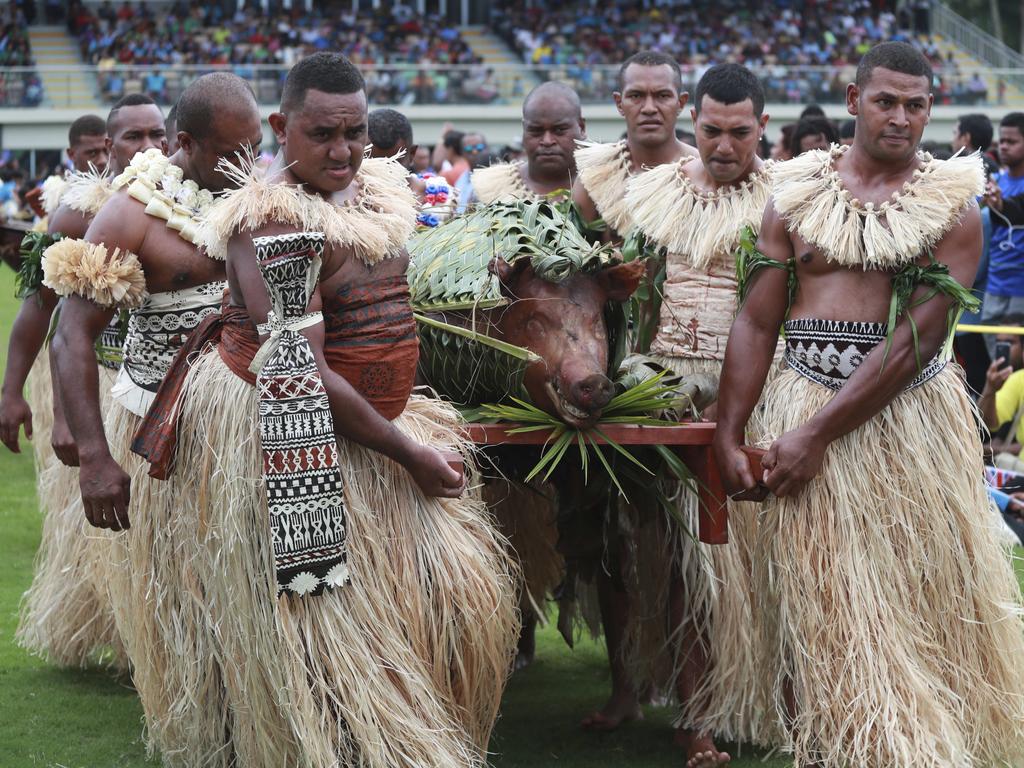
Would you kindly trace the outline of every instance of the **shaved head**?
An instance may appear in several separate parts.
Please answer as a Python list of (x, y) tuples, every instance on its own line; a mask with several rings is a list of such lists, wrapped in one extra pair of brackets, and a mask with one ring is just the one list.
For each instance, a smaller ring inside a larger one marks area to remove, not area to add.
[(576, 91), (567, 84), (557, 81), (548, 81), (537, 86), (528, 94), (523, 104), (523, 120), (529, 120), (541, 112), (548, 114), (555, 113), (560, 117), (564, 116), (570, 119), (578, 121), (582, 116), (580, 100)]
[(189, 133), (193, 138), (201, 140), (209, 136), (213, 128), (216, 116), (227, 111), (236, 114), (249, 112), (256, 109), (256, 101), (252, 90), (246, 81), (234, 74), (226, 72), (214, 72), (202, 76), (189, 85), (182, 94), (177, 104), (177, 131)]
[(585, 122), (582, 117), (579, 97), (572, 88), (561, 82), (551, 81), (539, 85), (530, 92), (523, 104), (523, 147), (526, 154), (529, 178), (536, 183), (553, 188), (571, 188), (571, 178), (576, 175), (574, 152), (577, 141), (585, 137)]

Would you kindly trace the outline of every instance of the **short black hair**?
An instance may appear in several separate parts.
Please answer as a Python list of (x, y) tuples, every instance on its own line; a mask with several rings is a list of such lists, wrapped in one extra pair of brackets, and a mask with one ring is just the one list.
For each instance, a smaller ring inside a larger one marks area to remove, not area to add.
[(219, 71), (206, 74), (193, 81), (182, 93), (177, 104), (177, 127), (179, 132), (185, 132), (198, 140), (205, 139), (213, 128), (215, 114), (219, 109), (245, 98), (255, 104), (255, 97), (251, 88), (247, 82), (233, 73)]
[(933, 80), (933, 73), (931, 65), (921, 51), (909, 43), (890, 41), (875, 45), (861, 59), (856, 72), (856, 85), (861, 89), (868, 83), (875, 68), (880, 67), (896, 72), (917, 77), (926, 77), (930, 91)]
[(73, 147), (85, 136), (107, 136), (106, 123), (99, 116), (88, 114), (80, 117), (73, 121), (69, 129), (68, 137), (69, 147)]
[(396, 110), (388, 108), (380, 108), (368, 113), (368, 131), (370, 143), (377, 149), (386, 151), (395, 148), (400, 141), (404, 141), (406, 147), (411, 149), (413, 142), (413, 132), (411, 124), (406, 116)]
[(1020, 112), (1011, 112), (1004, 116), (1000, 122), (1000, 127), (1012, 127), (1017, 128), (1020, 133), (1024, 136), (1024, 113)]
[(799, 120), (789, 138), (789, 146), (790, 152), (794, 157), (800, 154), (800, 143), (803, 137), (823, 134), (829, 144), (836, 143), (838, 139), (834, 124), (826, 118), (818, 116), (811, 116)]
[(455, 130), (450, 130), (444, 134), (443, 141), (443, 146), (454, 151), (458, 155), (462, 156), (462, 141), (465, 134), (463, 132)]
[(148, 95), (140, 93), (128, 94), (120, 98), (113, 106), (107, 116), (105, 131), (109, 136), (112, 124), (115, 119), (117, 114), (122, 108), (134, 106), (152, 105), (156, 106), (156, 102)]
[(763, 88), (758, 78), (747, 68), (739, 64), (728, 63), (713, 66), (706, 71), (697, 84), (693, 106), (698, 115), (701, 109), (703, 96), (707, 95), (716, 101), (726, 105), (739, 103), (749, 98), (752, 103), (754, 116), (760, 117), (763, 113), (765, 100)]
[(302, 107), (307, 92), (312, 89), (331, 94), (351, 94), (366, 90), (364, 78), (352, 62), (342, 54), (323, 51), (316, 53), (301, 60), (290, 70), (285, 80), (282, 92), (281, 109), (285, 113)]
[(811, 103), (804, 108), (800, 114), (799, 118), (802, 119), (808, 117), (825, 117), (824, 109), (819, 105), (815, 103)]
[(957, 123), (957, 130), (959, 134), (969, 134), (971, 138), (971, 146), (985, 153), (991, 144), (994, 131), (992, 123), (987, 115), (979, 113), (971, 113), (959, 117)]
[(854, 138), (855, 134), (856, 124), (856, 120), (845, 120), (839, 125), (838, 138), (843, 139)]
[(618, 88), (620, 92), (624, 89), (625, 73), (630, 65), (653, 67), (667, 65), (674, 71), (676, 89), (682, 91), (682, 78), (681, 69), (675, 58), (661, 51), (643, 50), (634, 54), (624, 61), (620, 67), (618, 74)]

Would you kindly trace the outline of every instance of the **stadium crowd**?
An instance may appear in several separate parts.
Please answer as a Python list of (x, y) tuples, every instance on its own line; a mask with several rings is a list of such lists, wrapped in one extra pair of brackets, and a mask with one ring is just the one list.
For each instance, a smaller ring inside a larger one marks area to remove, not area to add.
[[(490, 102), (498, 95), (493, 80), (455, 26), (437, 16), (419, 16), (408, 6), (398, 4), (370, 12), (353, 13), (350, 8), (332, 13), (322, 10), (309, 13), (280, 9), (267, 15), (247, 8), (227, 17), (220, 6), (177, 1), (168, 11), (155, 14), (143, 4), (133, 7), (128, 1), (117, 7), (108, 0), (92, 12), (79, 4), (69, 19), (70, 30), (77, 36), (84, 61), (99, 66), (102, 92), (111, 102), (130, 91), (142, 91), (161, 102), (172, 102), (193, 77), (205, 67), (230, 65), (236, 73), (256, 82), (259, 94), (273, 101), (284, 73), (281, 69), (316, 51), (343, 51), (367, 73), (370, 101), (392, 103), (444, 103), (452, 101)], [(131, 66), (167, 65), (167, 70), (130, 70)], [(194, 73), (182, 73), (174, 67), (197, 67)], [(435, 70), (436, 66), (459, 66), (457, 70)]]
[(0, 105), (34, 107), (41, 103), (43, 95), (42, 85), (37, 74), (30, 71), (9, 71), (10, 67), (30, 67), (35, 63), (32, 54), (27, 29), (28, 20), (23, 9), (12, 3), (0, 9)]
[(552, 78), (571, 81), (584, 99), (609, 97), (614, 68), (639, 47), (664, 51), (680, 61), (692, 87), (711, 64), (740, 61), (753, 69), (761, 69), (763, 86), (770, 101), (793, 103), (841, 101), (854, 64), (874, 44), (883, 40), (904, 40), (919, 46), (937, 72), (936, 94), (938, 103), (973, 104), (987, 99), (987, 84), (978, 75), (962, 76), (950, 53), (944, 58), (935, 43), (925, 36), (928, 30), (928, 18), (908, 11), (897, 13), (893, 2), (815, 3), (752, 3), (744, 0), (668, 2), (649, 5), (623, 0), (597, 5), (586, 0), (572, 3), (527, 3), (517, 0), (497, 6), (491, 26), (528, 64), (549, 69)]

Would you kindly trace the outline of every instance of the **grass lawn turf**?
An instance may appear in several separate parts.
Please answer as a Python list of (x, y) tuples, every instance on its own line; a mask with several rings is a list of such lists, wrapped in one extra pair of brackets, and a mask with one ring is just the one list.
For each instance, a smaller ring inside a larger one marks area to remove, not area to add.
[[(31, 656), (13, 643), (20, 597), (31, 581), (32, 560), (40, 538), (41, 521), (37, 508), (31, 452), (25, 445), (21, 455), (13, 455), (0, 445), (0, 756), (0, 768), (137, 768), (160, 765), (156, 758), (147, 758), (142, 739), (142, 712), (129, 680), (102, 669), (60, 670)], [(685, 765), (682, 753), (672, 745), (671, 723), (674, 712), (669, 708), (647, 708), (645, 720), (604, 735), (581, 731), (579, 719), (602, 703), (609, 690), (609, 675), (602, 645), (584, 640), (570, 651), (551, 627), (539, 635), (536, 663), (511, 678), (491, 747), (494, 768), (649, 768)], [(13, 296), (13, 273), (0, 266), (0, 367), (6, 360), (7, 339), (17, 306)], [(789, 762), (744, 748), (741, 757), (731, 764), (737, 768), (780, 768)]]

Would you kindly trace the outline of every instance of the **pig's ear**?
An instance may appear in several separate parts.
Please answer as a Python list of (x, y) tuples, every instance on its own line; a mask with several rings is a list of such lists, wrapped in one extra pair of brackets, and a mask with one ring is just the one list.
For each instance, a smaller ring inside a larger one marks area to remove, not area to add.
[(496, 276), (502, 285), (507, 285), (511, 280), (513, 272), (513, 267), (507, 261), (500, 257), (493, 257), (490, 261), (488, 267), (488, 271), (492, 274)]
[(646, 263), (643, 259), (607, 267), (601, 270), (598, 276), (600, 285), (604, 288), (610, 301), (626, 301), (636, 290), (646, 270)]
[(506, 260), (500, 257), (493, 257), (489, 263), (488, 269), (493, 275), (497, 276), (502, 294), (510, 297), (515, 284), (521, 274), (530, 264), (530, 260), (525, 258), (516, 259), (513, 264), (509, 264)]

